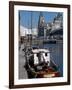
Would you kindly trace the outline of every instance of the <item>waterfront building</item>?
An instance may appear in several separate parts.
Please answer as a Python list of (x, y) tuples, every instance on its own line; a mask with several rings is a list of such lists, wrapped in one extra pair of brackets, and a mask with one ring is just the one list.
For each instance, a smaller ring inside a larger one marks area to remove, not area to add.
[(43, 14), (44, 13), (40, 12), (38, 24), (38, 37), (43, 37), (45, 32), (44, 33), (45, 29), (45, 25), (46, 25)]
[(49, 36), (50, 30), (51, 32), (52, 24), (50, 23), (51, 22), (47, 23), (46, 34), (46, 36)]
[(63, 32), (63, 17), (61, 13), (58, 13), (57, 16), (56, 15), (52, 22), (50, 22), (46, 23), (42, 12), (40, 12), (38, 24), (38, 37), (41, 38), (41, 37), (45, 38), (50, 37), (50, 36), (54, 38), (55, 37), (60, 37), (61, 36), (62, 38)]
[(58, 13), (56, 17), (54, 18), (52, 26), (52, 32), (54, 30), (58, 30), (62, 28), (63, 28), (63, 19), (62, 14)]

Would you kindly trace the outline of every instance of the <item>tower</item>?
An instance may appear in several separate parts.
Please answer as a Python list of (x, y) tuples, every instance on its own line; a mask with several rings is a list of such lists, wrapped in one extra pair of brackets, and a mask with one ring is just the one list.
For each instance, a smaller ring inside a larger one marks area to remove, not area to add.
[(44, 36), (44, 32), (45, 22), (44, 17), (42, 12), (40, 12), (38, 24), (38, 37)]

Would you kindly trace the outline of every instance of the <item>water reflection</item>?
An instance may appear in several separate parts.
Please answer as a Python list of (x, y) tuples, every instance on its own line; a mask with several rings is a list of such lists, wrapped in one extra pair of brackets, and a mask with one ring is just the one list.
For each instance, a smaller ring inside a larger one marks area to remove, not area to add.
[(58, 43), (60, 44), (44, 44), (44, 46), (42, 47), (47, 48), (50, 50), (51, 54), (50, 58), (52, 59), (50, 60), (54, 60), (54, 61), (58, 66), (61, 76), (63, 76), (63, 43)]

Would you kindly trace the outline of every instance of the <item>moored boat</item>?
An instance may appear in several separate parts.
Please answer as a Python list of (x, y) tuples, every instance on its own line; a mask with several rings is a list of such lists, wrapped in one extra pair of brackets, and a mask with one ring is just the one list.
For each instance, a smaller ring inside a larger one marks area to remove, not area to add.
[(26, 59), (25, 69), (26, 69), (28, 74), (28, 78), (46, 78), (55, 77), (59, 77), (60, 75), (59, 70), (58, 72), (58, 67), (53, 60), (50, 60), (50, 51), (47, 49), (29, 49), (28, 53), (29, 51), (29, 55), (27, 52), (28, 56), (27, 54)]

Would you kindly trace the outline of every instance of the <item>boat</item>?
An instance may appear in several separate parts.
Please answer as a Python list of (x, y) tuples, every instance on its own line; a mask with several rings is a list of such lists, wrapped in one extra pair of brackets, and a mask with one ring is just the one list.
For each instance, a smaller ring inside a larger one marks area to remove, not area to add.
[(38, 49), (40, 48), (35, 49), (29, 48), (29, 49), (26, 55), (26, 61), (25, 66), (24, 66), (27, 72), (28, 76), (28, 78), (49, 78), (56, 77), (60, 77), (60, 72), (58, 71), (58, 67), (53, 60), (50, 60), (50, 51), (47, 49)]

